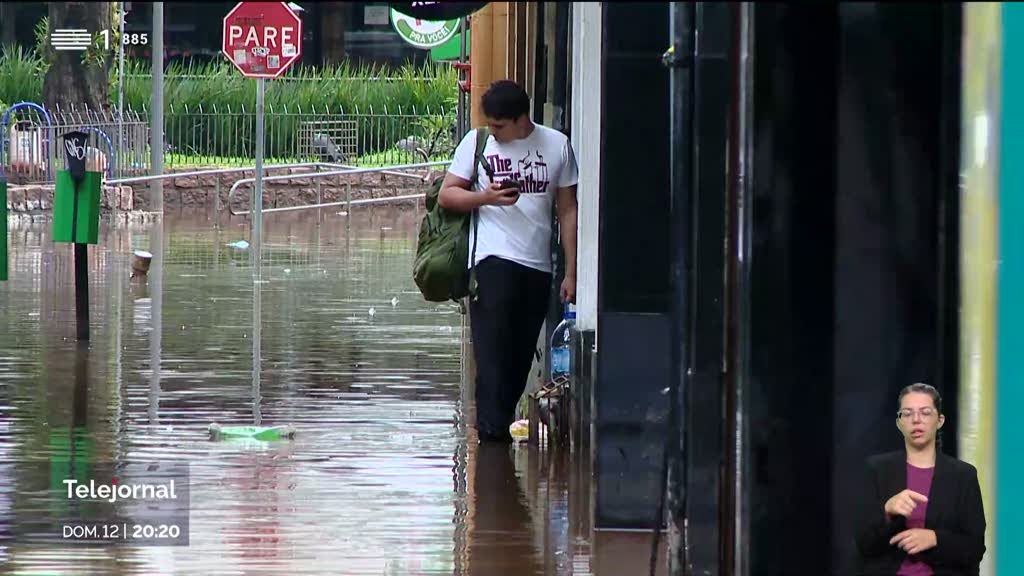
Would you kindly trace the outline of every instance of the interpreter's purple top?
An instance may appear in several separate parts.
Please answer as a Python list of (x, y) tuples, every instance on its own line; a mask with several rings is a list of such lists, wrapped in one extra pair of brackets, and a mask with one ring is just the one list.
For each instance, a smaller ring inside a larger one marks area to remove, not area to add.
[[(907, 463), (907, 488), (928, 497), (933, 477), (934, 468), (920, 468)], [(897, 573), (897, 576), (933, 576), (933, 570), (928, 564), (918, 559), (917, 555), (907, 555)], [(927, 509), (927, 503), (918, 503), (907, 519), (906, 525), (908, 529), (917, 528), (925, 528), (925, 521)]]

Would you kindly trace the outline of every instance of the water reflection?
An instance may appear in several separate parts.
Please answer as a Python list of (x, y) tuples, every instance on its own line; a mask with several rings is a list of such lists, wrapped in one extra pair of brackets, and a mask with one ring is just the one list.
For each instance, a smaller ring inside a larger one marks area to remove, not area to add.
[(149, 309), (149, 318), (151, 322), (148, 328), (149, 337), (150, 365), (149, 425), (159, 425), (159, 410), (161, 378), (163, 324), (163, 295), (164, 257), (163, 245), (164, 225), (162, 220), (156, 220), (150, 230), (150, 242), (149, 251), (152, 255), (150, 270), (146, 276), (147, 284), (150, 288)]
[[(479, 447), (462, 417), (468, 410), (460, 393), (460, 316), (456, 306), (423, 302), (410, 274), (419, 214), (415, 211), (378, 208), (326, 213), (321, 226), (311, 214), (291, 213), (266, 218), (261, 262), (250, 252), (229, 245), (249, 236), (245, 220), (226, 218), (217, 228), (204, 216), (170, 215), (164, 224), (101, 226), (101, 243), (90, 248), (92, 340), (85, 348), (74, 343), (73, 261), (67, 246), (52, 244), (47, 224), (13, 223), (10, 282), (0, 283), (0, 469), (0, 554), (5, 570), (62, 574), (516, 574), (603, 574), (591, 565), (587, 467), (525, 448)], [(73, 456), (77, 461), (189, 461), (192, 480), (190, 545), (186, 548), (114, 546), (102, 548), (26, 545), (13, 539), (13, 527), (29, 522), (31, 511), (20, 504), (32, 463)], [(212, 442), (206, 428), (211, 424), (294, 425), (296, 438), (286, 442)], [(129, 279), (129, 254), (136, 248), (154, 253), (148, 276)], [(646, 563), (642, 539), (638, 562), (622, 572), (622, 553), (610, 574), (640, 573)]]
[(253, 425), (258, 426), (263, 422), (260, 407), (261, 398), (262, 344), (262, 251), (262, 238), (255, 238), (255, 233), (250, 233), (253, 237), (249, 247), (253, 286), (252, 303), (252, 365), (251, 369), (252, 377), (252, 413)]

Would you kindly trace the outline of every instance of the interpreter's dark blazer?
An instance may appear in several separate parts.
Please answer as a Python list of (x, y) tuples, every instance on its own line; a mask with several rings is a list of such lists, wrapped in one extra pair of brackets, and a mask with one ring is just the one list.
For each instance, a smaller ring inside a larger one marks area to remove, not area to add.
[[(936, 531), (937, 546), (917, 556), (932, 566), (935, 576), (976, 576), (979, 572), (979, 564), (986, 550), (984, 536), (986, 524), (976, 467), (939, 452), (937, 458), (927, 505), (925, 528)], [(906, 518), (901, 516), (887, 522), (883, 506), (890, 497), (907, 488), (906, 451), (898, 451), (874, 456), (868, 459), (858, 509), (860, 516), (856, 533), (856, 543), (862, 562), (860, 575), (895, 576), (906, 554), (899, 546), (889, 544), (890, 538), (906, 529)]]

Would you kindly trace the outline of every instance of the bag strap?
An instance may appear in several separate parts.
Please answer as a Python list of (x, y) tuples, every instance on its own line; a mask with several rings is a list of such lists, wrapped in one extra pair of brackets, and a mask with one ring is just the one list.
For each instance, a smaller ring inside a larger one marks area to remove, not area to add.
[[(472, 181), (474, 185), (478, 182), (478, 166), (483, 168), (488, 177), (493, 180), (494, 176), (490, 166), (487, 162), (484, 153), (489, 136), (489, 130), (485, 127), (481, 127), (477, 129), (476, 138), (475, 157)], [(474, 209), (471, 216), (474, 233), (473, 238), (473, 246), (471, 255), (471, 259), (469, 283), (469, 296), (471, 300), (475, 300), (477, 296), (477, 283), (475, 270), (476, 262), (476, 251), (478, 235), (479, 219), (478, 209)]]

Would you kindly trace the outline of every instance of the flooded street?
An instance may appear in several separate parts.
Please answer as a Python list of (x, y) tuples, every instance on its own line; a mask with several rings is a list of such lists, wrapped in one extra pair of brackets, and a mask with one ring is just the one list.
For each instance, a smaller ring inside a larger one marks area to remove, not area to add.
[[(0, 496), (0, 572), (10, 574), (372, 574), (376, 575), (465, 574), (646, 574), (650, 534), (639, 534), (605, 547), (612, 560), (598, 561), (589, 524), (589, 487), (582, 462), (528, 448), (478, 447), (464, 420), (460, 382), (460, 315), (456, 305), (425, 303), (412, 281), (411, 270), (419, 212), (412, 209), (364, 209), (347, 216), (326, 210), (320, 227), (312, 211), (265, 216), (261, 282), (254, 283), (249, 250), (228, 245), (249, 236), (245, 218), (222, 219), (220, 230), (203, 215), (168, 215), (162, 224), (101, 224), (100, 244), (90, 247), (91, 342), (82, 348), (76, 343), (72, 245), (52, 243), (50, 223), (11, 223), (10, 281), (0, 284)], [(152, 547), (25, 544), (16, 529), (35, 514), (25, 488), (49, 463), (187, 461), (191, 478), (189, 545)], [(211, 425), (294, 425), (295, 439), (274, 442), (210, 440), (207, 428)], [(138, 248), (155, 254), (148, 277), (130, 278), (130, 253)], [(637, 554), (626, 566), (623, 545)]]

